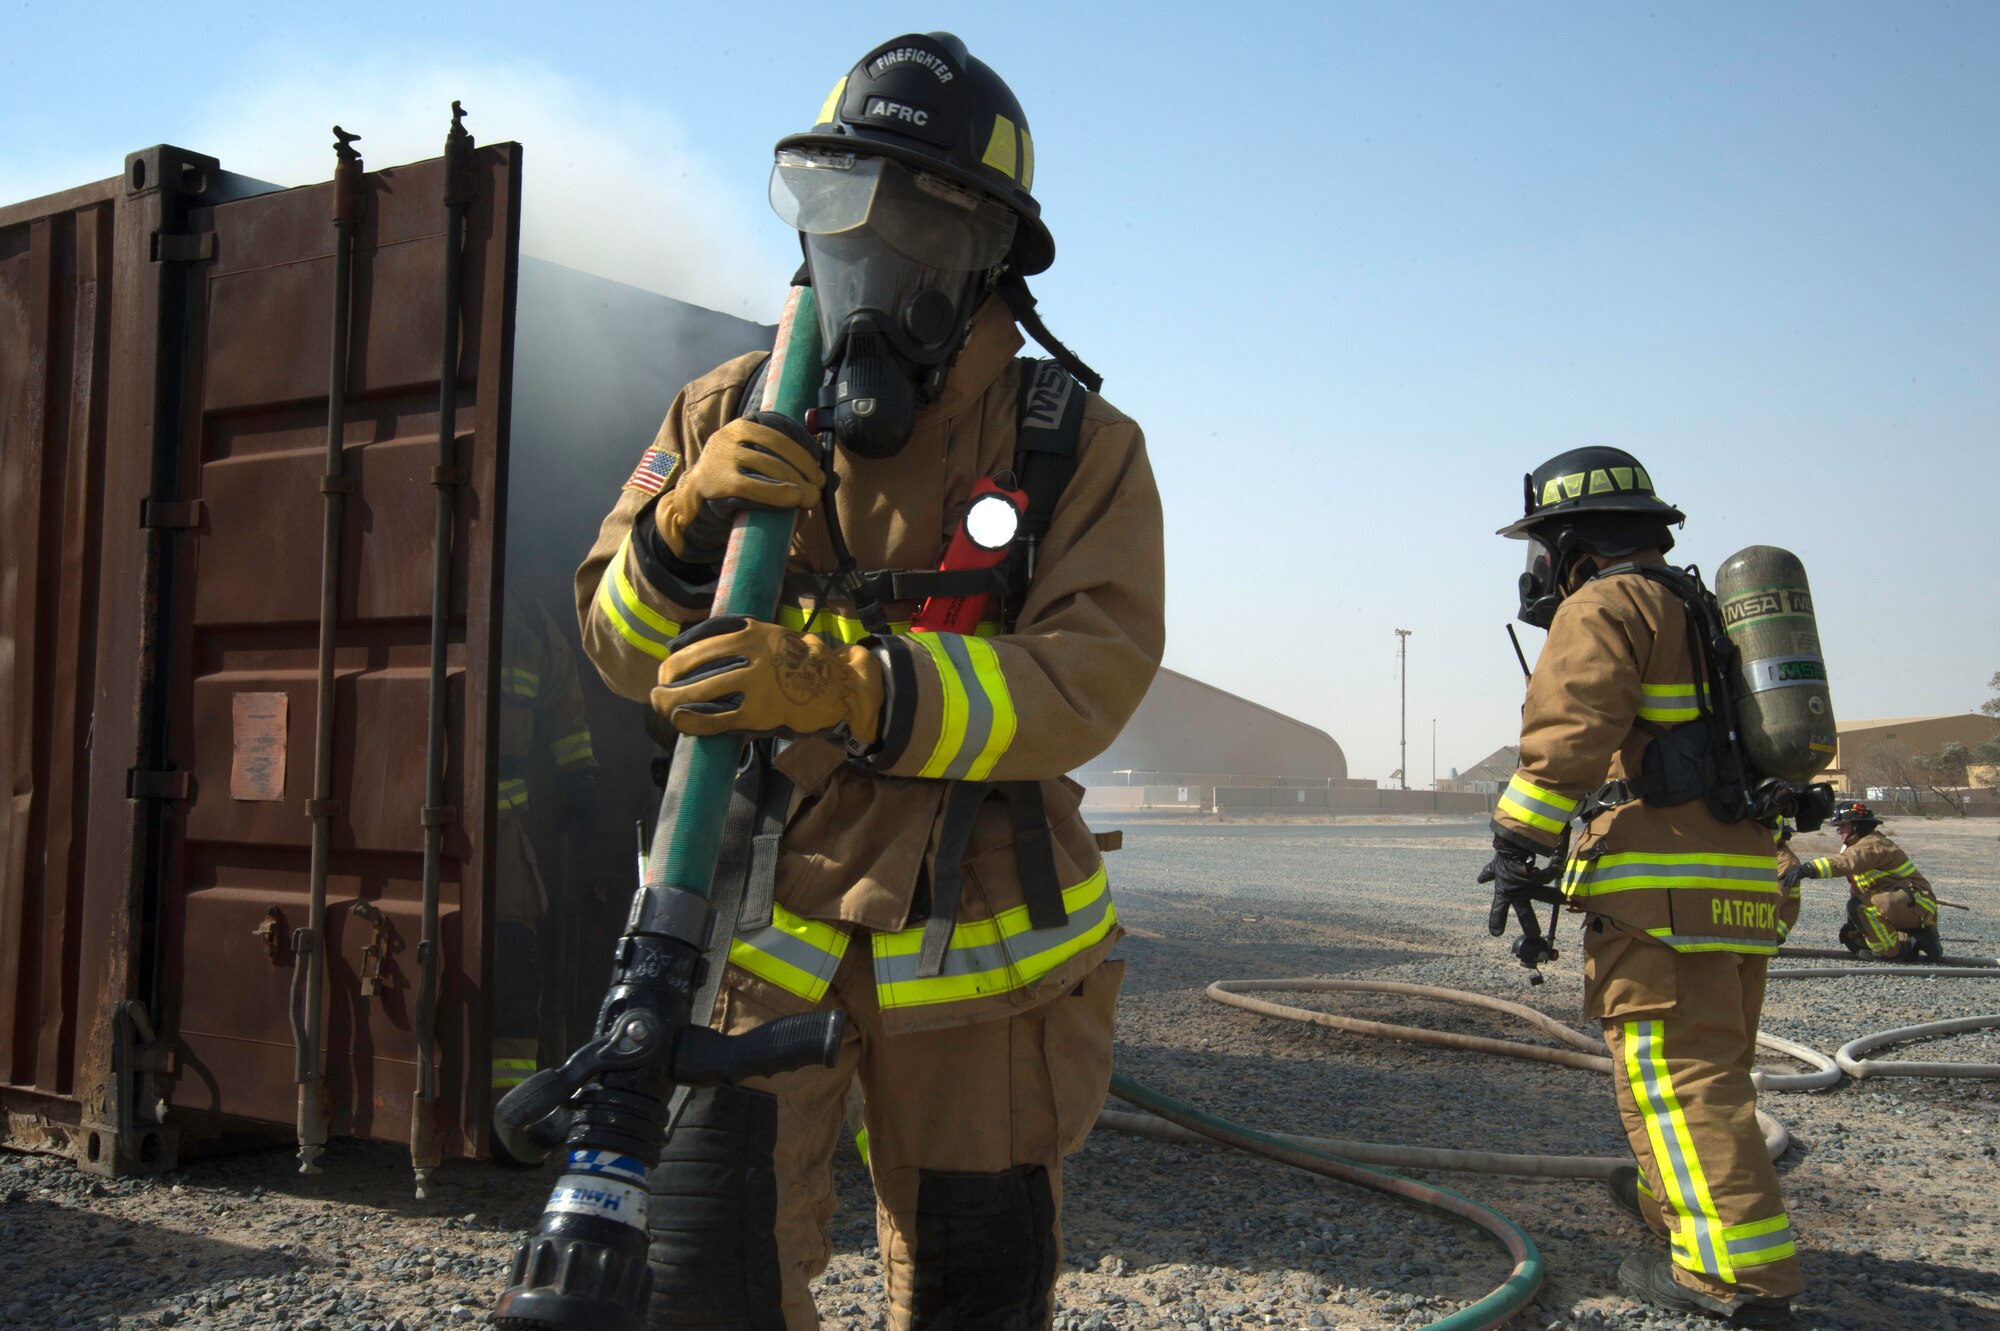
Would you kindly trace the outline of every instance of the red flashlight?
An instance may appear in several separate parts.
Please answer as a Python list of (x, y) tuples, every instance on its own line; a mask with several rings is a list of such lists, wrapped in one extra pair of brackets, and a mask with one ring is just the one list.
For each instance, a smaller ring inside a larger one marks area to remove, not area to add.
[[(990, 478), (980, 478), (973, 487), (969, 503), (939, 565), (940, 571), (953, 572), (993, 568), (1005, 560), (1028, 504), (1025, 492), (1004, 487)], [(911, 621), (912, 632), (949, 632), (967, 635), (974, 633), (986, 610), (991, 594), (983, 592), (964, 596), (934, 596), (926, 599)]]

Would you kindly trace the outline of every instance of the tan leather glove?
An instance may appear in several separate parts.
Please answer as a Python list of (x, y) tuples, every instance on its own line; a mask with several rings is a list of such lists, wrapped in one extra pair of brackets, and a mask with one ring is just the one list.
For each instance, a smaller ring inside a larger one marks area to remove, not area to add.
[(761, 412), (729, 422), (709, 436), (695, 462), (656, 503), (655, 520), (662, 539), (675, 556), (691, 564), (714, 564), (724, 556), (733, 519), (742, 508), (809, 509), (819, 502), (824, 480), (814, 441), (797, 422), (777, 412)]
[(867, 647), (839, 644), (738, 615), (707, 619), (673, 640), (650, 698), (655, 709), (680, 732), (692, 735), (736, 733), (798, 737), (839, 733), (867, 746), (878, 739), (885, 692), (880, 663)]

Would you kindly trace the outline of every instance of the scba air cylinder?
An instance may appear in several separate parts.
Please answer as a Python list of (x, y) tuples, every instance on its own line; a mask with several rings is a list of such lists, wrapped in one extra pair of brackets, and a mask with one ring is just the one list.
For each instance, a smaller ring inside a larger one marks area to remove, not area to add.
[(1804, 784), (1833, 760), (1836, 740), (1835, 720), (1810, 589), (1802, 563), (1789, 550), (1753, 545), (1728, 558), (1717, 572), (1715, 590), (1725, 627), (1735, 652), (1739, 734), (1746, 755), (1758, 774)]

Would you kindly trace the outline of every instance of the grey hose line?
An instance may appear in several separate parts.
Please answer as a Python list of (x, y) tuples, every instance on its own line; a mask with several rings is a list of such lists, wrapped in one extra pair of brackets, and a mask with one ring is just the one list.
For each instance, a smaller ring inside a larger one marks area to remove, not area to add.
[[(1587, 1178), (1602, 1179), (1633, 1163), (1631, 1156), (1555, 1156), (1424, 1147), (1280, 1133), (1266, 1134), (1293, 1145), (1329, 1151), (1366, 1164), (1395, 1168), (1420, 1169), (1527, 1177)], [(1211, 1140), (1203, 1135), (1150, 1115), (1106, 1109), (1096, 1119), (1099, 1127), (1175, 1142), (1201, 1144)], [(1778, 1159), (1790, 1145), (1789, 1133), (1779, 1121), (1759, 1110), (1758, 1119), (1771, 1159)]]
[[(1519, 1017), (1578, 1050), (1603, 1050), (1602, 1041), (1531, 1008), (1499, 998), (1447, 987), (1374, 980), (1293, 979), (1285, 980), (1222, 980), (1209, 985), (1206, 994), (1217, 1002), (1270, 1016), (1304, 1021), (1352, 1032), (1559, 1064), (1608, 1074), (1613, 1067), (1607, 1054), (1558, 1050), (1519, 1041), (1467, 1035), (1367, 1020), (1284, 1005), (1248, 996), (1244, 990), (1299, 992), (1369, 992), (1421, 997), (1479, 1007)], [(1800, 1091), (1824, 1089), (1840, 1082), (1842, 1074), (1835, 1062), (1815, 1049), (1760, 1032), (1757, 1043), (1815, 1068), (1811, 1073), (1796, 1074), (1755, 1071), (1752, 1077), (1759, 1090)]]
[(1880, 976), (2000, 979), (2000, 968), (1931, 966), (1906, 966), (1875, 963), (1846, 966), (1787, 968), (1767, 971), (1767, 980), (1780, 980), (1853, 976)]
[[(1780, 960), (1799, 959), (1831, 960), (1852, 963), (1858, 954), (1845, 949), (1785, 946), (1779, 949), (1777, 955)], [(1926, 965), (1918, 969), (1933, 970), (1944, 967), (2000, 969), (2000, 958), (1944, 956), (1935, 963)]]
[[(1582, 1052), (1603, 1047), (1601, 1041), (1527, 1006), (1490, 996), (1445, 987), (1376, 980), (1284, 979), (1215, 981), (1206, 992), (1215, 1001), (1263, 1014), (1351, 1031), (1546, 1062), (1609, 1074), (1613, 1067), (1607, 1054)], [(1292, 992), (1371, 992), (1437, 999), (1492, 1010), (1517, 1017), (1573, 1047), (1566, 1049), (1375, 1022), (1292, 1007), (1246, 996), (1244, 989)], [(1375, 1165), (1534, 1177), (1604, 1178), (1631, 1162), (1630, 1157), (1548, 1156), (1436, 1148), (1268, 1133), (1279, 1140)], [(1814, 1049), (1760, 1033), (1759, 1043), (1815, 1066), (1813, 1074), (1755, 1074), (1760, 1089), (1789, 1090), (1817, 1089), (1840, 1081), (1840, 1067)], [(1209, 1138), (1152, 1116), (1104, 1109), (1097, 1120), (1099, 1126), (1172, 1141), (1201, 1142)], [(1756, 1115), (1771, 1159), (1778, 1159), (1790, 1146), (1790, 1136), (1783, 1124), (1760, 1109)]]
[(2000, 1064), (1917, 1061), (1876, 1061), (1863, 1059), (1859, 1056), (1872, 1049), (1912, 1040), (2000, 1027), (2000, 1015), (1983, 1015), (1915, 1024), (1866, 1035), (1844, 1045), (1835, 1056), (1841, 1068), (1857, 1079), (1885, 1076), (2000, 1079)]

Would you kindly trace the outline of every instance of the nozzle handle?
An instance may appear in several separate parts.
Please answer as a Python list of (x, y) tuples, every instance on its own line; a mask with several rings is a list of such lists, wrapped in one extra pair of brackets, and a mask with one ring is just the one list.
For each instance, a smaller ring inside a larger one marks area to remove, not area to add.
[(832, 1068), (838, 1060), (845, 1029), (845, 1012), (837, 1010), (790, 1015), (737, 1035), (724, 1035), (704, 1027), (689, 1027), (680, 1036), (673, 1063), (673, 1080), (682, 1085), (705, 1086), (729, 1084), (813, 1065)]

